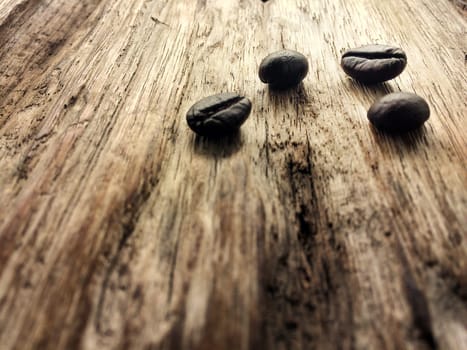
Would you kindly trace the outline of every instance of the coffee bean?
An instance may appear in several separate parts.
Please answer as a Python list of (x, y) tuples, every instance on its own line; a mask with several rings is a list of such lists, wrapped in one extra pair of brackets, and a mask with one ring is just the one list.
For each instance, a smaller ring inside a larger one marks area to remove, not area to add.
[(261, 81), (270, 85), (274, 89), (286, 89), (297, 85), (304, 79), (308, 72), (309, 67), (308, 62), (305, 56), (298, 52), (290, 50), (281, 50), (265, 57), (262, 61), (259, 68), (259, 76)]
[(413, 130), (422, 126), (425, 121), (430, 117), (430, 110), (426, 101), (416, 94), (404, 92), (396, 92), (385, 96), (373, 104), (368, 111), (367, 116), (371, 123), (379, 130), (391, 133), (401, 133)]
[(252, 106), (250, 100), (244, 97), (234, 93), (221, 93), (204, 98), (197, 102), (188, 111), (186, 116), (189, 127), (197, 134), (210, 137), (222, 136), (238, 130), (248, 117), (251, 111)]
[(342, 56), (341, 65), (344, 71), (353, 78), (363, 83), (369, 84), (380, 83), (394, 78), (402, 72), (406, 66), (407, 62), (407, 58), (405, 53), (402, 49), (395, 47), (383, 45), (368, 45), (346, 51)]

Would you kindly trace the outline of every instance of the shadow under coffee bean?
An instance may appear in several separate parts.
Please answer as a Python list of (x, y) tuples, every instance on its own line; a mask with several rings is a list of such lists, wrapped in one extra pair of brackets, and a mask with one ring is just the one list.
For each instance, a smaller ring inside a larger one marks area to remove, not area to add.
[(370, 108), (367, 115), (371, 123), (379, 130), (390, 133), (402, 133), (417, 129), (423, 125), (425, 121), (429, 119), (430, 114), (430, 110), (426, 101), (416, 94), (405, 92), (395, 92), (387, 95), (374, 103)]
[(234, 93), (221, 93), (204, 98), (194, 104), (189, 110), (186, 117), (189, 127), (198, 135), (210, 137), (221, 137), (236, 132), (249, 116), (252, 106), (251, 101), (247, 98)]
[(342, 55), (341, 66), (346, 74), (359, 81), (366, 84), (374, 84), (383, 82), (394, 78), (400, 74), (405, 68), (407, 64), (407, 57), (405, 53), (402, 49), (396, 47), (384, 45), (368, 45), (349, 50)]
[(290, 50), (282, 50), (273, 53), (265, 57), (262, 61), (259, 68), (259, 77), (262, 82), (268, 84), (273, 89), (279, 90), (286, 89), (296, 86), (304, 79), (308, 72), (309, 67), (307, 58), (302, 54), (296, 51)]
[(196, 135), (194, 139), (194, 150), (195, 154), (206, 157), (211, 158), (227, 158), (233, 155), (239, 151), (244, 143), (241, 131), (242, 130), (239, 129), (221, 137), (212, 138)]

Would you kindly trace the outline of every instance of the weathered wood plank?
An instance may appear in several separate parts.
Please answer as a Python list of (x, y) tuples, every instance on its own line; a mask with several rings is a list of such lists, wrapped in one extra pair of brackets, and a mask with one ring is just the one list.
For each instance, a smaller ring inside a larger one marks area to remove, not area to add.
[[(120, 349), (334, 349), (461, 349), (467, 346), (466, 204), (467, 200), (466, 143), (466, 21), (449, 2), (417, 0), (238, 1), (202, 0), (195, 1), (123, 0), (0, 1), (0, 344), (6, 349), (51, 348)], [(183, 114), (196, 99), (222, 91), (238, 91), (250, 97), (255, 107), (240, 134), (218, 143), (195, 137), (186, 126)], [(409, 66), (400, 77), (383, 86), (368, 88), (350, 81), (339, 68), (339, 56), (344, 49), (373, 41), (403, 46), (409, 57)], [(428, 99), (433, 115), (421, 131), (402, 137), (387, 137), (370, 128), (365, 114), (373, 99), (395, 90), (412, 91)], [(280, 94), (270, 92), (257, 78), (258, 63), (268, 52), (285, 47), (298, 50), (310, 58), (311, 69), (301, 88)]]

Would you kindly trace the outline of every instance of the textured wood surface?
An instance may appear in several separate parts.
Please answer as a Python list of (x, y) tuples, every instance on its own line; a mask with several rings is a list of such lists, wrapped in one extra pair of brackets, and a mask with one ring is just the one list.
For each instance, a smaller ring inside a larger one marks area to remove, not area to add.
[[(450, 1), (412, 0), (241, 0), (0, 0), (0, 349), (467, 349), (467, 228), (466, 21)], [(253, 112), (238, 134), (217, 143), (195, 137), (186, 125), (185, 114), (190, 105), (206, 95), (230, 90), (245, 94), (253, 101)], [(340, 54), (347, 48), (375, 42), (402, 46), (408, 55), (408, 67), (401, 76), (384, 85), (368, 88), (349, 80), (339, 67)], [(423, 130), (401, 137), (389, 137), (372, 130), (365, 115), (372, 101), (390, 91), (416, 92), (428, 100), (433, 114)], [(280, 48), (296, 49), (309, 57), (311, 69), (302, 87), (283, 93), (272, 93), (257, 79), (258, 64), (265, 55)]]

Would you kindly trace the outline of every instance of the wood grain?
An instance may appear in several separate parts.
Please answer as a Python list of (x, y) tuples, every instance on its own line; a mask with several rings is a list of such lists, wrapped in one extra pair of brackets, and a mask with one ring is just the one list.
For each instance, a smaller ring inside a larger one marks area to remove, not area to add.
[[(407, 0), (276, 0), (264, 1), (180, 0), (0, 0), (0, 349), (465, 349), (467, 345), (467, 226), (466, 51), (466, 21), (449, 1)], [(185, 123), (185, 113), (192, 103), (207, 95), (225, 91), (241, 92), (253, 100), (253, 112), (239, 133), (225, 140), (211, 141), (194, 136)], [(343, 50), (375, 41), (404, 47), (410, 61), (403, 75), (382, 86), (365, 87), (347, 78), (338, 65)], [(402, 137), (389, 137), (371, 129), (365, 114), (373, 100), (393, 90), (416, 92), (428, 100), (433, 114), (422, 130)], [(311, 69), (302, 86), (284, 93), (271, 92), (257, 78), (257, 68), (264, 55), (281, 48), (296, 49), (309, 57)]]

